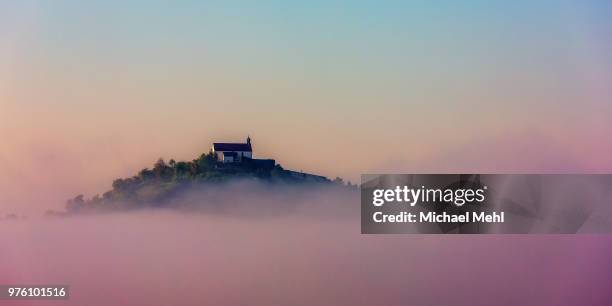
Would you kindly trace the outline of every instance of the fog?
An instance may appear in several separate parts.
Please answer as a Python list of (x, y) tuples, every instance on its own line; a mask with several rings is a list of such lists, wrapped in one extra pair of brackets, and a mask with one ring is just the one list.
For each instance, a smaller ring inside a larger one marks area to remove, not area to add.
[(163, 208), (56, 218), (34, 218), (0, 221), (0, 284), (67, 284), (71, 286), (71, 298), (67, 301), (0, 301), (1, 305), (280, 305), (609, 305), (612, 301), (610, 286), (612, 282), (612, 238), (608, 235), (537, 236), (455, 235), (360, 235), (359, 194), (353, 191), (326, 189), (287, 193), (250, 191), (232, 195), (223, 193), (204, 199), (201, 194), (189, 194), (175, 204), (184, 208), (201, 201), (208, 210), (176, 209)]

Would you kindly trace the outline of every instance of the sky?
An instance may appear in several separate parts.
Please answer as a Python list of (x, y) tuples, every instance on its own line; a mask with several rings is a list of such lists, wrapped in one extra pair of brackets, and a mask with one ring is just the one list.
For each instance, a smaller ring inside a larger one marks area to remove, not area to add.
[(114, 178), (131, 176), (160, 157), (188, 161), (209, 150), (212, 141), (242, 141), (250, 134), (256, 157), (273, 158), (287, 168), (358, 181), (361, 173), (482, 172), (492, 173), (609, 172), (612, 168), (612, 86), (612, 4), (604, 1), (375, 1), (176, 1), (5, 1), (0, 6), (0, 215), (63, 207), (64, 200), (82, 192), (88, 197), (108, 190)]

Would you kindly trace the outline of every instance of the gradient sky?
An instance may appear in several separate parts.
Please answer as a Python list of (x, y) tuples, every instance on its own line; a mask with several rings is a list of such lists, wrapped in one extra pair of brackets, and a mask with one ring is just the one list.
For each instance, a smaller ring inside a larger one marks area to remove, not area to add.
[(5, 1), (0, 8), (0, 214), (61, 207), (65, 199), (81, 192), (88, 196), (108, 190), (113, 178), (130, 176), (159, 158), (191, 159), (208, 149), (212, 141), (239, 141), (251, 134), (256, 156), (274, 158), (287, 168), (358, 180), (360, 172), (610, 172), (612, 168), (612, 5), (608, 1), (458, 1), (312, 1), (289, 3), (285, 1), (152, 2), (148, 1)]

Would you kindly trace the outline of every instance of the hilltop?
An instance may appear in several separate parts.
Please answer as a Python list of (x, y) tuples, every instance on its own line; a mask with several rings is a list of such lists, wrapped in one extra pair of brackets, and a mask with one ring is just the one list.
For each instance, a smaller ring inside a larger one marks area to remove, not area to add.
[[(208, 153), (202, 154), (197, 158), (191, 161), (176, 161), (172, 159), (167, 162), (160, 158), (151, 169), (145, 168), (132, 177), (115, 179), (112, 184), (112, 189), (100, 195), (96, 195), (89, 199), (85, 199), (84, 195), (79, 195), (67, 201), (66, 208), (66, 213), (75, 213), (106, 210), (126, 210), (145, 207), (163, 207), (190, 191), (203, 189), (209, 187), (217, 187), (236, 182), (253, 182), (261, 185), (274, 186), (326, 186), (345, 186), (343, 180), (339, 178), (332, 180), (322, 176), (287, 170), (273, 160), (252, 159), (244, 157), (238, 162), (225, 162), (221, 160), (218, 153), (212, 150)], [(47, 215), (66, 214), (51, 211)]]

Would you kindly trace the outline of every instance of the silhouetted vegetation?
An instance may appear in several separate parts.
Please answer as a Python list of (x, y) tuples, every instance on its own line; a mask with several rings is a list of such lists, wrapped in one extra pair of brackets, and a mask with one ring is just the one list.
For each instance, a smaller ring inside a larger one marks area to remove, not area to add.
[(319, 184), (343, 184), (342, 179), (338, 178), (332, 182), (324, 177), (286, 170), (272, 160), (247, 160), (240, 163), (223, 164), (218, 162), (214, 153), (208, 152), (191, 161), (176, 161), (172, 159), (167, 162), (160, 158), (156, 161), (151, 169), (147, 168), (143, 169), (136, 175), (132, 177), (115, 179), (112, 183), (112, 189), (100, 195), (96, 195), (87, 200), (83, 195), (79, 195), (67, 201), (66, 208), (69, 213), (93, 210), (121, 210), (142, 207), (151, 207), (162, 206), (184, 190), (239, 180), (250, 180), (274, 184), (282, 183), (287, 184), (302, 184), (306, 183)]

